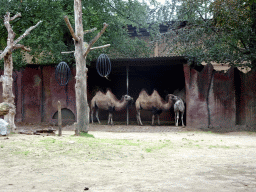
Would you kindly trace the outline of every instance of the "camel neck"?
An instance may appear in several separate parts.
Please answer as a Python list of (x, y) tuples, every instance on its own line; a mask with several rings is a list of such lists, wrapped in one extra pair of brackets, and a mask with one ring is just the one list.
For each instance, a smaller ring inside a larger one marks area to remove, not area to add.
[(115, 110), (118, 111), (119, 111), (125, 108), (128, 102), (129, 101), (124, 100), (122, 101), (117, 101), (115, 104)]
[(170, 109), (172, 105), (172, 101), (169, 100), (169, 101), (163, 104), (162, 106), (162, 110), (165, 110), (166, 111)]

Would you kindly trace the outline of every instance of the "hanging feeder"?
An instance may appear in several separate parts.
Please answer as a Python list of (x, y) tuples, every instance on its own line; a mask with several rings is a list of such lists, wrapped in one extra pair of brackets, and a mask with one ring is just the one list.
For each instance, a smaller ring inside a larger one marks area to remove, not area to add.
[(62, 86), (66, 86), (69, 81), (71, 74), (70, 68), (69, 67), (66, 62), (60, 62), (57, 66), (55, 72), (55, 78), (59, 85)]
[(109, 75), (111, 71), (111, 63), (109, 57), (105, 54), (101, 54), (98, 58), (96, 63), (96, 67), (98, 74), (102, 77), (108, 78), (106, 77)]

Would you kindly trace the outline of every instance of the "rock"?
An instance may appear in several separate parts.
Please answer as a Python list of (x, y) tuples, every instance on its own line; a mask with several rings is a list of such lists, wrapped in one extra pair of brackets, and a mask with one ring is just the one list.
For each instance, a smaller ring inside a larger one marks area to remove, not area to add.
[(4, 136), (9, 134), (10, 132), (10, 126), (9, 125), (5, 120), (1, 119), (0, 120), (0, 135), (3, 135)]

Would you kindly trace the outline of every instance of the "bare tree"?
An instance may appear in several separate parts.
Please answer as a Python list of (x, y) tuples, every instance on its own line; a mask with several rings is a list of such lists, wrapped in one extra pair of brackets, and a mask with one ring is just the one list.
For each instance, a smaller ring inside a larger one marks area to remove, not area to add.
[(13, 70), (13, 65), (12, 52), (16, 49), (20, 48), (24, 50), (25, 51), (29, 51), (31, 50), (23, 45), (17, 43), (28, 35), (30, 31), (37, 27), (42, 21), (39, 21), (36, 25), (31, 27), (25, 31), (25, 33), (15, 40), (14, 41), (15, 36), (15, 32), (13, 30), (11, 24), (10, 26), (10, 21), (12, 21), (19, 17), (21, 17), (21, 13), (17, 13), (15, 16), (11, 17), (9, 12), (7, 12), (4, 18), (4, 24), (8, 32), (7, 45), (7, 47), (3, 50), (5, 51), (0, 51), (0, 59), (4, 59), (4, 73), (5, 74), (0, 77), (0, 82), (2, 82), (3, 90), (3, 101), (9, 105), (10, 109), (9, 108), (9, 113), (4, 116), (4, 120), (8, 122), (11, 128), (12, 132), (14, 131), (16, 127), (14, 121), (15, 116), (16, 112), (16, 108), (14, 102), (14, 97), (12, 89), (13, 80), (12, 76)]
[(86, 66), (86, 57), (90, 50), (97, 48), (101, 48), (109, 46), (109, 44), (104, 46), (96, 47), (91, 47), (99, 38), (105, 31), (108, 25), (108, 24), (104, 23), (101, 31), (88, 43), (84, 42), (84, 36), (85, 34), (96, 30), (96, 28), (89, 30), (83, 31), (82, 14), (82, 5), (81, 0), (74, 0), (75, 27), (75, 33), (72, 27), (67, 16), (64, 17), (65, 21), (74, 40), (75, 48), (75, 54), (74, 52), (76, 63), (76, 82), (75, 86), (76, 96), (76, 109), (77, 113), (76, 132), (77, 135), (80, 132), (88, 132), (89, 121), (89, 117), (90, 111), (87, 99), (87, 75), (88, 69)]

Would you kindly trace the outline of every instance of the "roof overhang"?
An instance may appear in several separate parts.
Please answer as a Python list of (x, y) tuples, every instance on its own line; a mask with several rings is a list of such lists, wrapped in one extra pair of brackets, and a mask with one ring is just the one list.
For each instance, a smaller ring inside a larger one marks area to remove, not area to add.
[[(182, 64), (182, 65), (187, 63), (187, 59), (183, 56), (173, 56), (171, 57), (157, 57), (139, 58), (119, 58), (111, 59), (110, 57), (111, 66), (113, 67), (132, 66), (151, 66), (160, 65), (164, 66), (173, 65), (178, 65)], [(91, 67), (95, 67), (96, 65), (96, 61), (95, 61), (91, 63)]]

